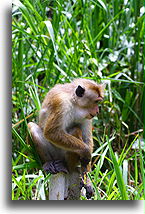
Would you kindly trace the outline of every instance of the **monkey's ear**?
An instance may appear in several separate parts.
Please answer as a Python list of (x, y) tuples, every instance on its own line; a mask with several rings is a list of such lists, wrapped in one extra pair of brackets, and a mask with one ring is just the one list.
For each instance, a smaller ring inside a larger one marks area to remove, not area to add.
[(79, 85), (76, 90), (76, 95), (79, 97), (83, 97), (85, 90), (84, 88), (83, 88)]

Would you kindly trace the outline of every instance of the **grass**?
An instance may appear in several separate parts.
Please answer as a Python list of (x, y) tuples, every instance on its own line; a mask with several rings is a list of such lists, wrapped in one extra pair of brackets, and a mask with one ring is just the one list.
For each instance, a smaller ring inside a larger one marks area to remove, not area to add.
[[(40, 160), (33, 147), (26, 143), (27, 125), (28, 121), (37, 121), (38, 112), (40, 109), (42, 100), (50, 88), (51, 88), (57, 83), (63, 83), (79, 77), (92, 79), (98, 82), (105, 81), (107, 85), (105, 95), (105, 100), (101, 108), (101, 113), (93, 120), (93, 134), (95, 146), (92, 161), (92, 171), (89, 175), (96, 193), (92, 200), (143, 200), (145, 183), (143, 178), (145, 173), (144, 168), (144, 149), (140, 146), (144, 142), (143, 135), (143, 92), (144, 88), (143, 75), (143, 53), (144, 13), (142, 0), (137, 1), (133, 0), (129, 1), (118, 0), (112, 1), (108, 0), (88, 1), (76, 0), (70, 1), (64, 1), (60, 0), (56, 1), (25, 0), (21, 1), (17, 0), (13, 0), (12, 17), (12, 100), (13, 105), (12, 118), (12, 131), (13, 135), (12, 144), (12, 167), (13, 171), (12, 178), (12, 200), (44, 200), (48, 199), (48, 187), (50, 175), (46, 175), (42, 170)], [(87, 200), (83, 195), (80, 200)]]

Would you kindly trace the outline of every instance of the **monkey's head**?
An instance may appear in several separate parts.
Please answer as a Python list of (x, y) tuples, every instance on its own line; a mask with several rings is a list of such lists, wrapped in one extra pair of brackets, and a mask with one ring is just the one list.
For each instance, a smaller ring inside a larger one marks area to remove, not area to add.
[(99, 110), (98, 103), (103, 100), (104, 96), (104, 90), (105, 86), (104, 84), (100, 84), (100, 85), (95, 83), (94, 81), (85, 79), (81, 79), (74, 81), (76, 85), (75, 90), (75, 99), (76, 103), (79, 108), (84, 110), (83, 113), (84, 111), (83, 117), (85, 117), (87, 119), (92, 119), (95, 115), (99, 113)]

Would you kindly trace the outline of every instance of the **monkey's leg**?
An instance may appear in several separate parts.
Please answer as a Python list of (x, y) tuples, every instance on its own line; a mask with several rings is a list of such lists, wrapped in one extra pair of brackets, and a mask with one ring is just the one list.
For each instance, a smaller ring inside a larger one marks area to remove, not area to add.
[(44, 162), (43, 169), (46, 171), (52, 174), (57, 174), (55, 173), (62, 172), (66, 173), (68, 172), (64, 163), (63, 155), (60, 149), (57, 148), (50, 143), (44, 138), (43, 133), (40, 127), (36, 124), (32, 122), (31, 121), (28, 125), (29, 130), (31, 134), (34, 145), (38, 154), (39, 155), (42, 162), (43, 164)]
[[(73, 152), (66, 152), (65, 158), (66, 160), (67, 165), (69, 172), (72, 172), (77, 170), (77, 167), (80, 162), (80, 156), (77, 154)], [(74, 127), (76, 128), (71, 128), (73, 129), (69, 130), (69, 134), (70, 134), (81, 140), (82, 140), (82, 130), (78, 127)]]
[(78, 156), (76, 153), (70, 152), (66, 152), (65, 158), (66, 160), (67, 167), (70, 173), (71, 172), (78, 170), (77, 169), (77, 167), (80, 162), (79, 160), (80, 160), (79, 154)]

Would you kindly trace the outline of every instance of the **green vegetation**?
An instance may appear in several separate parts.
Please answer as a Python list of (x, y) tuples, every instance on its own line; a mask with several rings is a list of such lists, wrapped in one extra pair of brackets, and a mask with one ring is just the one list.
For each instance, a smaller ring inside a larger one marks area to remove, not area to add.
[[(12, 100), (13, 104), (12, 121), (13, 125), (12, 154), (12, 200), (43, 200), (48, 199), (48, 187), (50, 175), (46, 175), (42, 170), (40, 160), (33, 147), (26, 143), (27, 125), (28, 121), (37, 121), (37, 117), (42, 101), (48, 90), (58, 83), (68, 82), (77, 77), (88, 78), (92, 79), (98, 82), (105, 81), (107, 85), (105, 95), (105, 99), (99, 115), (93, 120), (93, 132), (95, 147), (94, 147), (92, 171), (89, 175), (96, 193), (93, 200), (143, 200), (145, 194), (143, 190), (145, 186), (145, 182), (142, 176), (145, 174), (143, 157), (145, 152), (143, 142), (143, 104), (142, 106), (144, 84), (143, 81), (143, 51), (144, 15), (143, 0), (78, 0), (59, 0), (55, 1), (47, 0), (13, 0), (12, 33), (12, 87)], [(81, 200), (87, 200), (83, 195)]]

